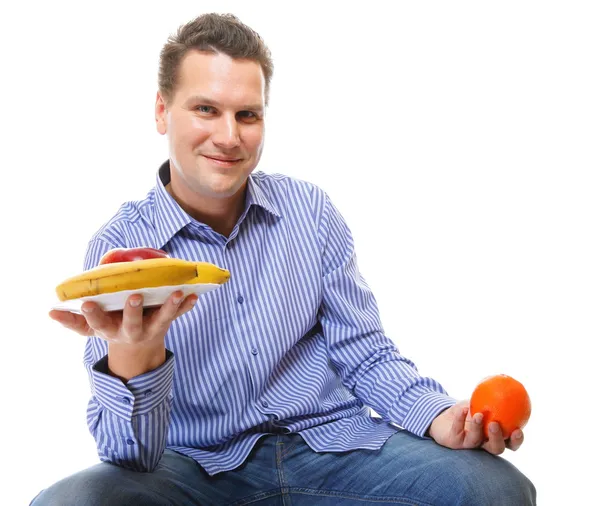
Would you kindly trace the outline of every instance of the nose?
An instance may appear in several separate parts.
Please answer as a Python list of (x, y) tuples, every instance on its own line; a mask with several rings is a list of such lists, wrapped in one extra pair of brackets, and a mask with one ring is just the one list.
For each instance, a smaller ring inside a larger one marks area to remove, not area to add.
[(213, 133), (212, 140), (215, 145), (225, 149), (230, 149), (238, 147), (240, 145), (239, 126), (235, 115), (223, 114), (216, 123), (216, 128)]

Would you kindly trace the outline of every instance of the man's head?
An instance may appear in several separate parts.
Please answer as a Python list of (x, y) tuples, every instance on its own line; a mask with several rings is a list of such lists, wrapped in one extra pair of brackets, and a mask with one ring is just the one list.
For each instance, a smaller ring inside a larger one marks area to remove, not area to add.
[(191, 49), (213, 53), (221, 53), (229, 56), (234, 59), (246, 59), (255, 61), (260, 64), (264, 75), (265, 83), (265, 101), (268, 105), (270, 84), (273, 73), (273, 63), (269, 49), (258, 34), (232, 14), (205, 14), (179, 27), (175, 36), (171, 36), (161, 51), (159, 71), (159, 91), (169, 105), (178, 83), (178, 72), (182, 61)]
[(269, 51), (259, 35), (232, 15), (206, 14), (180, 27), (175, 36), (170, 37), (161, 52), (156, 111), (157, 131), (168, 136), (171, 165), (172, 184), (183, 200), (190, 202), (199, 196), (211, 199), (233, 198), (241, 191), (248, 176), (259, 162), (262, 151), (264, 135), (264, 117), (273, 65)]

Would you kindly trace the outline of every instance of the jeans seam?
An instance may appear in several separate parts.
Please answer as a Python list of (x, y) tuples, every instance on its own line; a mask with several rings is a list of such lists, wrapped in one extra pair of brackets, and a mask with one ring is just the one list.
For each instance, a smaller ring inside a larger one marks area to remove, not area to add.
[(295, 449), (296, 445), (295, 443), (290, 443), (289, 447), (287, 449), (283, 448), (282, 451), (281, 455), (282, 459), (286, 456), (293, 450)]
[(275, 491), (263, 492), (242, 498), (237, 500), (232, 503), (228, 503), (228, 506), (244, 506), (273, 497), (277, 497), (281, 495), (281, 491), (277, 488)]
[(276, 464), (278, 475), (281, 492), (281, 496), (283, 504), (283, 506), (291, 506), (290, 498), (288, 493), (289, 489), (287, 486), (284, 473), (283, 464), (284, 451), (285, 444), (282, 440), (281, 436), (278, 435), (276, 445)]
[(319, 496), (338, 497), (341, 499), (350, 499), (367, 502), (380, 503), (386, 502), (389, 503), (391, 502), (407, 506), (436, 506), (432, 504), (418, 500), (406, 498), (400, 498), (396, 496), (367, 496), (339, 491), (333, 490), (315, 489), (296, 487), (287, 488), (288, 494), (296, 494), (312, 496)]

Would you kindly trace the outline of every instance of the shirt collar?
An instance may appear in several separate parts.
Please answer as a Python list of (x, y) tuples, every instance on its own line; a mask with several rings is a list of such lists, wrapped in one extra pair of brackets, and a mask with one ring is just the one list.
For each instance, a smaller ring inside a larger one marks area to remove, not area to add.
[(156, 178), (155, 199), (155, 213), (154, 224), (156, 232), (157, 244), (156, 248), (161, 248), (182, 229), (190, 223), (192, 219), (179, 205), (167, 191), (166, 186), (170, 181), (170, 176), (169, 159), (160, 166), (157, 172)]
[[(181, 230), (194, 221), (179, 205), (171, 195), (167, 192), (166, 187), (170, 180), (170, 170), (169, 159), (160, 166), (157, 172), (156, 178), (155, 201), (155, 216), (154, 223), (156, 231), (157, 244), (155, 248), (161, 248)], [(263, 209), (276, 217), (281, 218), (280, 212), (251, 174), (248, 178), (245, 209), (242, 215), (243, 219), (252, 205)]]
[(278, 218), (282, 217), (278, 209), (268, 197), (265, 191), (260, 186), (255, 179), (252, 174), (248, 178), (246, 201), (246, 210), (255, 205), (265, 210)]

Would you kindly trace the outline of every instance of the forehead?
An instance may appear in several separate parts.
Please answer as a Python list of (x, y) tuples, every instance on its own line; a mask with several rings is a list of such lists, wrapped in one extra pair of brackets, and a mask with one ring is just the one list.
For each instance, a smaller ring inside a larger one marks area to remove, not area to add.
[(192, 95), (201, 95), (221, 103), (228, 104), (264, 102), (265, 81), (261, 66), (256, 60), (234, 59), (227, 55), (220, 53), (201, 52), (194, 50), (188, 53), (181, 62), (176, 96), (183, 100)]

